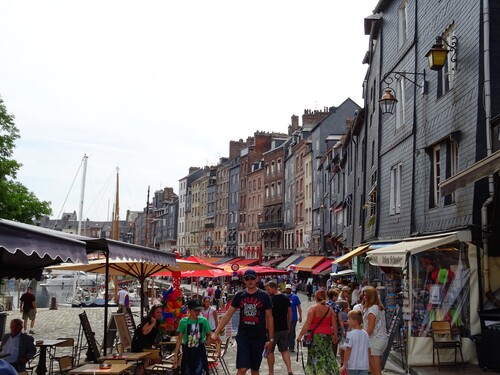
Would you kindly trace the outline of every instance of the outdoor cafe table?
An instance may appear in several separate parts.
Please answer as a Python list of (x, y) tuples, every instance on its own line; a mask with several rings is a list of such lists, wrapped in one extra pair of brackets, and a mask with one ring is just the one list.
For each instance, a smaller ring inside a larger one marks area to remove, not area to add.
[(116, 355), (112, 355), (112, 354), (98, 358), (98, 361), (102, 362), (108, 360), (124, 360), (128, 362), (139, 361), (151, 355), (151, 353), (149, 352), (127, 352), (120, 354)]
[(99, 364), (87, 364), (69, 371), (69, 374), (78, 375), (78, 374), (85, 375), (89, 374), (96, 375), (119, 375), (128, 370), (134, 365), (128, 363), (126, 364), (114, 364), (109, 368), (101, 369)]
[(38, 375), (44, 375), (47, 373), (46, 362), (47, 348), (52, 347), (54, 347), (66, 341), (65, 339), (57, 339), (53, 340), (36, 340), (34, 345), (40, 348), (40, 352), (36, 373)]

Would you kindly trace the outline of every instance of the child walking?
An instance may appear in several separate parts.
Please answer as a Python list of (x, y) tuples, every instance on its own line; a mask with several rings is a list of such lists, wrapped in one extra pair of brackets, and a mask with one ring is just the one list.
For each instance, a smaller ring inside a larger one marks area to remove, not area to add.
[(208, 374), (208, 363), (205, 343), (210, 343), (211, 329), (208, 320), (204, 317), (199, 317), (200, 313), (203, 308), (201, 302), (197, 299), (193, 299), (188, 302), (189, 315), (181, 319), (177, 330), (178, 334), (174, 355), (174, 368), (178, 367), (178, 359), (180, 351), (181, 344), (182, 346), (181, 375), (197, 375)]
[(368, 375), (370, 351), (370, 346), (368, 334), (361, 327), (363, 319), (361, 311), (355, 310), (351, 310), (348, 314), (348, 325), (350, 330), (348, 332), (345, 341), (345, 346), (344, 361), (340, 371), (342, 374), (347, 369), (348, 375)]
[(350, 310), (348, 302), (345, 300), (338, 300), (337, 303), (341, 309), (338, 314), (339, 326), (339, 332), (343, 335), (339, 344), (339, 352), (341, 367), (344, 363), (345, 344), (346, 336), (349, 329), (348, 322), (348, 314)]

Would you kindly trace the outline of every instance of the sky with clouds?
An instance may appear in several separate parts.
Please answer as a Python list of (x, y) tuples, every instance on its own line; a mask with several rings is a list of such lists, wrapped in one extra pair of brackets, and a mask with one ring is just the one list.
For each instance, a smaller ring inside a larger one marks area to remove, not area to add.
[(21, 134), (13, 157), (23, 164), (17, 178), (41, 199), (52, 202), (53, 217), (60, 217), (61, 212), (78, 211), (82, 181), (81, 162), (85, 153), (88, 159), (83, 217), (93, 220), (105, 220), (110, 217), (114, 203), (116, 167), (120, 169), (120, 218), (125, 218), (126, 210), (142, 210), (146, 203), (148, 186), (154, 191), (168, 186), (178, 193), (178, 181), (187, 174), (189, 166), (215, 165), (221, 157), (228, 155), (229, 140), (245, 139), (256, 131), (286, 132), (292, 115), (302, 115), (304, 109), (321, 109), (326, 106), (339, 106), (348, 96), (362, 107), (362, 84), (368, 66), (361, 63), (368, 46), (368, 36), (364, 35), (363, 18), (371, 14), (377, 2), (372, 0), (342, 1), (335, 0), (217, 1), (196, 0), (190, 1), (63, 1), (5, 0), (0, 3), (0, 93)]

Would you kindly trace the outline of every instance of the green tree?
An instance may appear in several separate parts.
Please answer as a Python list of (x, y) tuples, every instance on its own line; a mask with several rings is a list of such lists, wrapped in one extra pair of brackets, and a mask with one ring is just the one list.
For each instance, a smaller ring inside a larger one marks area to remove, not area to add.
[(16, 140), (20, 137), (19, 132), (14, 122), (14, 116), (8, 113), (2, 98), (0, 96), (0, 217), (6, 219), (32, 224), (34, 219), (38, 219), (42, 216), (51, 214), (50, 202), (45, 201), (41, 201), (21, 183), (15, 180), (18, 172), (22, 165), (12, 158)]

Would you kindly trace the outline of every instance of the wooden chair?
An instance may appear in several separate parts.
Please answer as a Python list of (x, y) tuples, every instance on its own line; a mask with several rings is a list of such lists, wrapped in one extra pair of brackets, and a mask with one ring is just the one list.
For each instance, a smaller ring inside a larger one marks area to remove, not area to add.
[(33, 373), (37, 368), (38, 363), (34, 363), (34, 361), (38, 356), (39, 358), (39, 350), (35, 355), (34, 357), (30, 358), (26, 364), (26, 372), (30, 374), (34, 374)]
[(67, 355), (59, 357), (56, 361), (58, 362), (60, 375), (66, 372), (68, 372), (74, 368), (73, 363), (74, 358), (71, 356)]
[(462, 349), (462, 345), (461, 338), (459, 334), (455, 335), (452, 331), (452, 329), (449, 321), (433, 321), (431, 324), (431, 332), (433, 343), (433, 365), (435, 365), (435, 357), (434, 353), (437, 352), (438, 365), (438, 369), (441, 369), (440, 349), (454, 349), (455, 367), (457, 364), (457, 349), (460, 353), (462, 366), (465, 370)]
[(219, 354), (216, 348), (214, 347), (207, 347), (207, 356), (209, 373), (215, 374), (218, 375), (218, 368), (220, 362), (222, 368), (225, 374), (225, 369), (221, 362)]
[(227, 363), (224, 358), (230, 346), (231, 342), (231, 337), (227, 337), (226, 341), (225, 342), (221, 344), (221, 352), (220, 359), (223, 370), (225, 374), (230, 375), (229, 367), (228, 367)]
[(182, 352), (178, 358), (179, 367), (175, 368), (173, 366), (173, 354), (168, 356), (166, 359), (162, 360), (162, 363), (156, 364), (151, 365), (145, 368), (146, 374), (151, 375), (156, 375), (160, 374), (165, 375), (167, 374), (172, 375), (176, 375), (180, 374), (180, 364), (182, 360)]
[[(53, 374), (54, 362), (58, 362), (61, 357), (69, 355), (72, 359), (74, 365), (75, 354), (76, 350), (75, 341), (73, 338), (58, 338), (58, 340), (66, 340), (54, 347), (52, 353), (49, 353), (50, 361), (50, 369), (48, 373)], [(70, 353), (68, 353), (68, 350), (62, 350), (62, 354), (58, 355), (57, 350), (61, 351), (62, 348), (71, 348)]]

